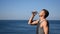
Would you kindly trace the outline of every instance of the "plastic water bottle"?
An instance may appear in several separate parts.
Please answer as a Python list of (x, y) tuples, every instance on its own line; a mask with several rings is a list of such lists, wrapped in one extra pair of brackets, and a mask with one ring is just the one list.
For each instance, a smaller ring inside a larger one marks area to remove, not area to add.
[(32, 14), (37, 15), (39, 13), (34, 9), (32, 12)]

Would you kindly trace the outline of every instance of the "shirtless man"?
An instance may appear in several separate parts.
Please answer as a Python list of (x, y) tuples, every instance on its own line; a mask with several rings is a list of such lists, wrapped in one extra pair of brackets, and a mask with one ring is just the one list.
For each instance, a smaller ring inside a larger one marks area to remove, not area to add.
[(35, 33), (40, 34), (49, 34), (49, 24), (47, 20), (45, 19), (47, 18), (49, 14), (48, 10), (44, 9), (43, 8), (39, 14), (39, 19), (35, 21), (33, 19), (35, 15), (33, 12), (32, 15), (29, 20), (28, 23), (29, 24), (34, 25), (38, 25), (37, 28), (37, 32)]

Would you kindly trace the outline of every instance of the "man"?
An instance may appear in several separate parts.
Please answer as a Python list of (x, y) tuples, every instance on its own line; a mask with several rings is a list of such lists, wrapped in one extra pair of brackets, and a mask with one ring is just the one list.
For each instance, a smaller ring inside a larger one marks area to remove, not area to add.
[(40, 34), (49, 34), (49, 24), (47, 20), (45, 19), (47, 18), (49, 14), (48, 10), (44, 9), (43, 8), (39, 14), (39, 19), (35, 21), (33, 21), (33, 19), (35, 15), (35, 13), (32, 13), (32, 15), (29, 20), (28, 24), (34, 25), (37, 24), (38, 25), (37, 28), (37, 32), (35, 33)]

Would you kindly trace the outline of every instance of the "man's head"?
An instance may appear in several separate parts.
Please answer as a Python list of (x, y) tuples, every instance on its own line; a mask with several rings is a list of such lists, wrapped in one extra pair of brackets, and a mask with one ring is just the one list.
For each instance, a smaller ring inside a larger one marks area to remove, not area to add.
[(46, 18), (50, 15), (49, 14), (48, 10), (44, 9), (43, 8), (39, 14), (40, 17)]

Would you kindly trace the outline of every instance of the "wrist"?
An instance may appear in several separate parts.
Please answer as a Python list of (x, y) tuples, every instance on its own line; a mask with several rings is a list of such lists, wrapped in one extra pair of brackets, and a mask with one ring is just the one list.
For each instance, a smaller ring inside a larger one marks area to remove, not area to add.
[(34, 18), (33, 14), (32, 17), (33, 18)]

